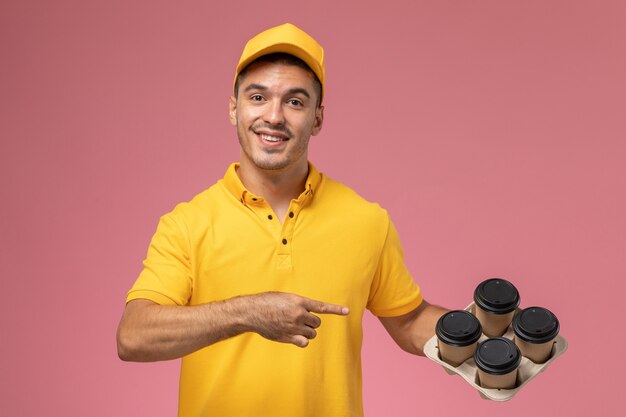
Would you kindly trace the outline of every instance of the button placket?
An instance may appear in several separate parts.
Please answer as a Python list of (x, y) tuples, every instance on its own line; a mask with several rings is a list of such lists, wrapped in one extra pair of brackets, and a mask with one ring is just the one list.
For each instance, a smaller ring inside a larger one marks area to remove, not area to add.
[(291, 270), (292, 266), (291, 257), (291, 244), (290, 240), (285, 237), (281, 237), (277, 243), (277, 249), (276, 253), (277, 257), (277, 269), (282, 270)]
[(300, 202), (294, 199), (291, 203), (283, 222), (278, 243), (277, 256), (278, 254), (278, 269), (291, 269), (292, 265), (291, 261), (292, 255), (292, 243), (295, 225), (297, 220), (297, 216), (300, 209)]
[(280, 252), (283, 253), (291, 253), (291, 246), (293, 235), (293, 227), (294, 221), (286, 217), (284, 221), (280, 232), (279, 239)]

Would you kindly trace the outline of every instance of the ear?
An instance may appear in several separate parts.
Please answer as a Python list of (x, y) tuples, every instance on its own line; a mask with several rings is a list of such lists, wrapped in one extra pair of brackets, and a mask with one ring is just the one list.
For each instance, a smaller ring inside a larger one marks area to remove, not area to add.
[(235, 126), (237, 125), (237, 118), (236, 114), (237, 106), (237, 99), (233, 96), (231, 96), (229, 102), (229, 118), (232, 125)]
[(314, 125), (311, 134), (314, 136), (318, 134), (321, 131), (323, 123), (324, 113), (324, 106), (320, 105), (316, 110)]

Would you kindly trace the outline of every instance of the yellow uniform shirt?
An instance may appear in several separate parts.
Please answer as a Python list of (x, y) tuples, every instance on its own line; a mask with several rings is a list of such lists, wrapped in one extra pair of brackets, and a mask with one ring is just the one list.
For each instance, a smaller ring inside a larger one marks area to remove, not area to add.
[(255, 333), (247, 333), (216, 343), (182, 358), (179, 404), (179, 417), (241, 417), (248, 416), (307, 417), (362, 416), (361, 373), (362, 316), (366, 308), (377, 316), (398, 316), (413, 310), (421, 303), (422, 297), (405, 266), (398, 235), (386, 212), (376, 204), (365, 201), (349, 188), (320, 174), (310, 163), (305, 192), (292, 202), (282, 225), (266, 201), (246, 190), (236, 174), (237, 164), (232, 164), (223, 179), (187, 203), (182, 203), (161, 219), (148, 251), (143, 270), (128, 295), (127, 301), (143, 298), (164, 305), (194, 305), (267, 291), (289, 292), (351, 308), (348, 316), (323, 315), (317, 336), (306, 348), (270, 341)]

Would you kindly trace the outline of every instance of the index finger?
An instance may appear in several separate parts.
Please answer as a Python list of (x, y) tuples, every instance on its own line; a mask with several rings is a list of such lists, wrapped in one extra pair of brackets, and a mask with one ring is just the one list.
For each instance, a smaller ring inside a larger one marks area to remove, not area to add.
[(306, 301), (304, 307), (310, 312), (318, 313), (323, 314), (329, 314), (342, 315), (344, 316), (349, 314), (349, 308), (345, 306), (338, 305), (310, 299), (305, 299)]

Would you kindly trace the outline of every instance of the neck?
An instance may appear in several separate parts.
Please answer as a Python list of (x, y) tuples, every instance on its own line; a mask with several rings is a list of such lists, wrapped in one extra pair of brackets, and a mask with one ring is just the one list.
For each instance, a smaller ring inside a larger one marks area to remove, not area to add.
[(304, 163), (278, 170), (266, 170), (260, 169), (243, 157), (237, 172), (243, 184), (249, 191), (256, 195), (263, 197), (270, 205), (278, 217), (282, 220), (289, 207), (291, 200), (296, 198), (304, 191), (306, 181), (308, 174), (308, 164), (305, 158)]

